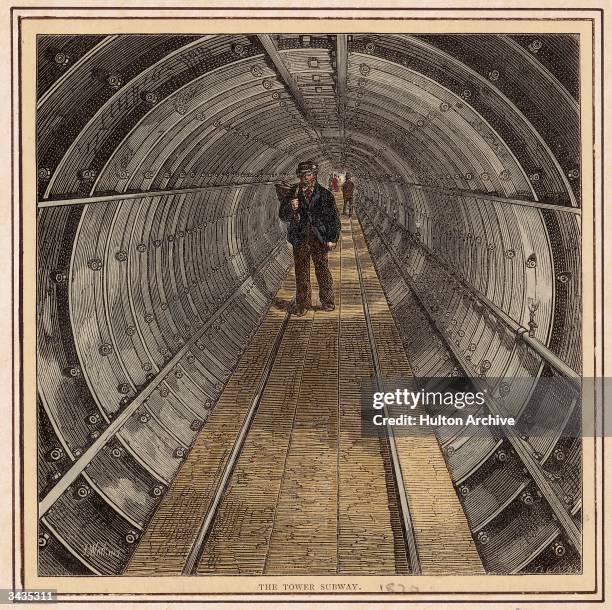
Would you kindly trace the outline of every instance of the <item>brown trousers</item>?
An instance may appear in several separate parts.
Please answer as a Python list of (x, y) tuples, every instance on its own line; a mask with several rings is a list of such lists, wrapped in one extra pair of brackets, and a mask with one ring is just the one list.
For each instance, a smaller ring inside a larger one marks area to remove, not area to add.
[(311, 307), (310, 259), (312, 257), (319, 289), (319, 298), (321, 306), (334, 305), (333, 280), (328, 265), (328, 250), (326, 245), (322, 244), (310, 230), (308, 237), (301, 245), (293, 245), (296, 285), (295, 305), (301, 309)]
[(352, 196), (345, 198), (344, 201), (343, 210), (343, 214), (347, 214), (347, 207), (348, 209), (348, 213), (350, 217), (352, 214), (352, 210), (353, 200)]

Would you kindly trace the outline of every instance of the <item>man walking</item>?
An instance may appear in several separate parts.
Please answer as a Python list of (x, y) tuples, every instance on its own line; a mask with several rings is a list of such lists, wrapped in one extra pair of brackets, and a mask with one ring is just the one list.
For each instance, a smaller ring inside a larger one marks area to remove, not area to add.
[(343, 215), (347, 215), (347, 208), (349, 217), (352, 216), (352, 209), (354, 188), (354, 184), (351, 179), (351, 175), (348, 171), (346, 174), (345, 181), (342, 186), (343, 200)]
[(288, 240), (293, 246), (296, 286), (295, 300), (290, 309), (292, 315), (303, 316), (311, 306), (310, 259), (312, 257), (319, 289), (319, 297), (323, 311), (333, 311), (335, 307), (332, 278), (328, 265), (328, 253), (335, 247), (340, 235), (340, 223), (334, 197), (330, 191), (318, 183), (317, 178), (318, 166), (312, 160), (298, 163), (297, 174), (300, 183), (292, 187), (288, 198), (281, 203), (279, 214), (281, 220), (288, 223)]

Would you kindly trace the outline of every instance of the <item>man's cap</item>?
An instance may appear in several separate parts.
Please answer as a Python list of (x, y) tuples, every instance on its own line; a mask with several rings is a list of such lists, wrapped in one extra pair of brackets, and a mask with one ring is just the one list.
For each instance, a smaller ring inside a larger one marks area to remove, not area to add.
[(298, 175), (310, 172), (317, 172), (318, 166), (314, 161), (311, 160), (298, 163), (297, 170), (296, 172)]

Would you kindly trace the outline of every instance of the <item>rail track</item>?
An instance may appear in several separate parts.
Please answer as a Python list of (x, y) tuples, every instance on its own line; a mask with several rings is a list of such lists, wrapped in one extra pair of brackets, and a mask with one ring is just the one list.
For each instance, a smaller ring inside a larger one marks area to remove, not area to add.
[(390, 428), (375, 434), (363, 434), (361, 416), (361, 384), (368, 381), (381, 388), (383, 377), (392, 375), (410, 378), (412, 374), (363, 239), (359, 223), (344, 217), (340, 245), (329, 257), (338, 303), (334, 313), (316, 309), (300, 319), (290, 315), (285, 306), (293, 291), (293, 274), (287, 276), (270, 311), (249, 345), (240, 363), (128, 564), (125, 575), (267, 574), (272, 575), (483, 573), (483, 568), (434, 436), (423, 438), (396, 438)]

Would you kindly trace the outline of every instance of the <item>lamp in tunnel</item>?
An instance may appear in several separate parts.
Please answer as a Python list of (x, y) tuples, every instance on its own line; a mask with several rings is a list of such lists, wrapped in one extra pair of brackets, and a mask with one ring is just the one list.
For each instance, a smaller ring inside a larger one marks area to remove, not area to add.
[(530, 297), (528, 300), (528, 306), (530, 317), (528, 324), (529, 328), (529, 337), (534, 339), (536, 329), (538, 328), (538, 324), (535, 320), (535, 312), (539, 309), (540, 303), (539, 299)]

